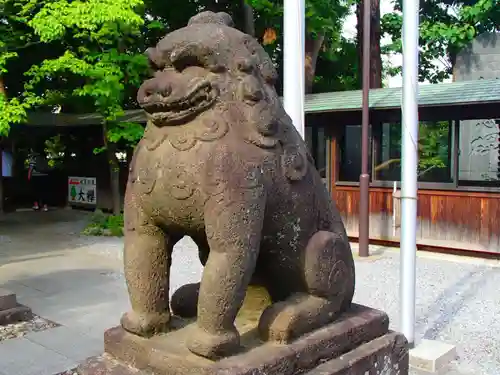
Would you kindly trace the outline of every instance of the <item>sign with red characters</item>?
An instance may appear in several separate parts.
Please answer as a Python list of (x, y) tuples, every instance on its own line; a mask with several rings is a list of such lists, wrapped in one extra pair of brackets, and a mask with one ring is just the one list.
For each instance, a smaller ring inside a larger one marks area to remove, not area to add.
[(96, 178), (90, 177), (68, 177), (68, 200), (69, 204), (75, 204), (96, 205), (97, 197), (97, 187)]

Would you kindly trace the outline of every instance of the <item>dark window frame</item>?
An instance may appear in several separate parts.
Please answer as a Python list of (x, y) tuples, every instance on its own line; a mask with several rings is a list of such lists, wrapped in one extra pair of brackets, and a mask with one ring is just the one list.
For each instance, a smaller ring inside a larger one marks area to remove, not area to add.
[[(449, 132), (450, 142), (452, 149), (449, 153), (450, 160), (451, 176), (452, 182), (447, 183), (441, 182), (418, 182), (418, 189), (423, 190), (435, 190), (481, 192), (500, 193), (500, 186), (484, 186), (492, 184), (485, 184), (486, 181), (474, 181), (472, 184), (469, 180), (467, 185), (463, 184), (463, 180), (459, 180), (459, 160), (458, 156), (459, 152), (460, 130), (460, 118), (450, 120), (450, 128), (454, 130)], [(370, 164), (370, 187), (379, 188), (393, 188), (395, 182), (398, 189), (402, 188), (400, 181), (386, 181), (374, 179), (373, 172), (373, 163)], [(341, 186), (359, 186), (359, 181), (344, 181), (340, 179), (340, 173), (342, 153), (338, 152), (338, 171), (334, 182), (330, 177), (331, 182), (328, 185)], [(379, 138), (377, 142), (374, 141), (374, 137), (372, 132), (370, 132), (370, 144), (371, 154), (376, 158), (380, 148), (381, 139)], [(331, 158), (327, 158), (328, 170), (331, 170)], [(340, 146), (343, 135), (338, 141)]]

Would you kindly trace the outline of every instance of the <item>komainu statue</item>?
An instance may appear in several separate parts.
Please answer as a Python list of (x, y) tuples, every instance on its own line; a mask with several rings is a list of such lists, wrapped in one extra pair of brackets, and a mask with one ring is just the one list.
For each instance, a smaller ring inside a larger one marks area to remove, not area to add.
[[(155, 76), (144, 82), (138, 93), (138, 101), (149, 117), (145, 133), (133, 156), (126, 192), (125, 215), (125, 273), (132, 309), (122, 316), (121, 324), (127, 332), (147, 337), (168, 331), (171, 314), (196, 319), (196, 329), (187, 342), (190, 351), (200, 356), (213, 359), (233, 354), (239, 349), (240, 336), (233, 323), (250, 284), (255, 282), (266, 288), (273, 302), (260, 317), (258, 331), (262, 339), (285, 343), (331, 322), (351, 305), (355, 280), (354, 263), (344, 225), (315, 167), (305, 144), (285, 112), (274, 87), (278, 77), (272, 61), (255, 39), (235, 29), (231, 17), (224, 13), (203, 12), (191, 18), (187, 27), (171, 32), (147, 52)], [(199, 247), (199, 258), (204, 267), (201, 283), (182, 287), (169, 299), (170, 264), (173, 247), (183, 236), (190, 236)]]

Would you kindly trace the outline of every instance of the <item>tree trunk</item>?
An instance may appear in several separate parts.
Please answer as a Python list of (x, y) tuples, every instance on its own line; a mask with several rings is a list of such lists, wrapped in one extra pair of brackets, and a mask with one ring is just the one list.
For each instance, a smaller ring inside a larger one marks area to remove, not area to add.
[[(370, 88), (382, 88), (382, 66), (380, 42), (381, 33), (380, 20), (380, 0), (371, 0), (371, 16), (370, 21), (371, 25), (370, 32)], [(363, 0), (359, 0), (357, 7), (357, 34), (359, 63), (358, 67), (359, 81), (361, 85), (363, 73), (362, 70), (363, 52), (362, 54), (363, 48), (362, 44), (363, 38), (363, 19), (364, 15), (363, 6)]]
[(323, 44), (324, 40), (324, 36), (320, 34), (314, 39), (310, 36), (306, 38), (305, 45), (305, 93), (308, 94), (312, 92), (313, 85), (315, 76), (316, 65), (319, 53)]
[(244, 32), (254, 37), (255, 37), (255, 25), (253, 9), (249, 4), (247, 4), (245, 0), (241, 0), (242, 2), (243, 15), (244, 23)]
[(110, 177), (110, 186), (112, 202), (112, 210), (114, 215), (119, 215), (122, 209), (120, 189), (120, 171), (119, 164), (118, 160), (116, 156), (116, 146), (114, 143), (108, 142), (107, 133), (107, 125), (105, 122), (103, 125), (103, 139), (106, 150), (107, 156), (107, 160), (109, 165)]

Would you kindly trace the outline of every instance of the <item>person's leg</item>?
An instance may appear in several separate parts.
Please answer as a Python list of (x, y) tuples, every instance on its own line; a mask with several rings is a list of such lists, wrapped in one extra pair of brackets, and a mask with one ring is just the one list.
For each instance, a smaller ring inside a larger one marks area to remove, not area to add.
[(37, 176), (31, 176), (29, 182), (31, 196), (33, 203), (32, 209), (36, 211), (40, 209), (37, 188)]
[(37, 187), (38, 194), (39, 200), (39, 204), (41, 208), (44, 212), (48, 212), (48, 190), (49, 186), (48, 182), (48, 176), (39, 176), (39, 179)]
[(34, 209), (37, 210), (41, 209), (44, 211), (48, 211), (47, 204), (47, 198), (46, 200), (48, 186), (47, 181), (47, 176), (32, 176), (33, 186), (33, 191), (35, 199)]

